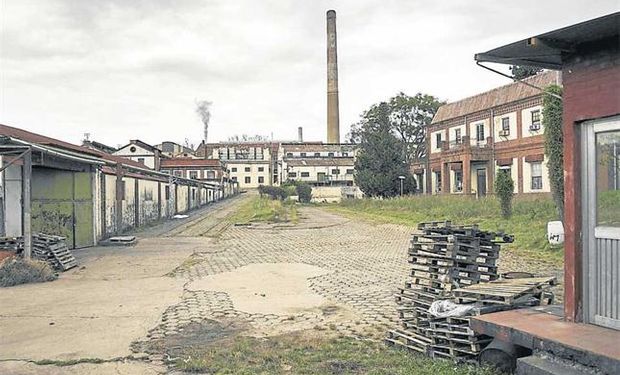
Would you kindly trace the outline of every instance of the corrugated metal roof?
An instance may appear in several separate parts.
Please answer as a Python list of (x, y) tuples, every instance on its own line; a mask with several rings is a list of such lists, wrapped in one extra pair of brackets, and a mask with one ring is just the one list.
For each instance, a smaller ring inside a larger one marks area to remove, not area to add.
[[(432, 121), (433, 124), (471, 114), (527, 98), (541, 95), (541, 91), (534, 88), (518, 82), (515, 82), (483, 93), (441, 106), (438, 110)], [(528, 78), (525, 81), (535, 86), (543, 88), (549, 85), (560, 83), (560, 73), (555, 71), (547, 71)]]
[(161, 160), (161, 168), (186, 167), (222, 167), (222, 162), (218, 159), (202, 159), (180, 158), (174, 158), (170, 159)]

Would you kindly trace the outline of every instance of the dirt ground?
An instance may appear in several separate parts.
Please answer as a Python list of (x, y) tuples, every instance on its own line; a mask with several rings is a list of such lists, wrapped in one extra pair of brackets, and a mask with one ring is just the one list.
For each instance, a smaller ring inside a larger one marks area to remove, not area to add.
[[(0, 289), (0, 374), (159, 374), (174, 371), (166, 365), (178, 359), (180, 348), (214, 344), (219, 340), (236, 335), (263, 337), (298, 331), (313, 331), (320, 335), (341, 335), (379, 339), (398, 322), (393, 295), (404, 283), (408, 273), (407, 250), (412, 228), (394, 225), (376, 225), (343, 218), (314, 207), (301, 208), (299, 224), (294, 226), (270, 225), (236, 226), (226, 218), (249, 196), (244, 195), (192, 213), (188, 219), (173, 221), (141, 231), (138, 245), (129, 248), (99, 247), (76, 251), (79, 267), (63, 274), (55, 282)], [(518, 270), (524, 262), (508, 252), (502, 255), (503, 271)], [(532, 265), (530, 271), (548, 273), (545, 268)]]

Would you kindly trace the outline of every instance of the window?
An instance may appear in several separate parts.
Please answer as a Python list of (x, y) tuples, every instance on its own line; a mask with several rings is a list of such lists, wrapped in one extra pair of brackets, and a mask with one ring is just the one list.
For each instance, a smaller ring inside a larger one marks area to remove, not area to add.
[(455, 143), (457, 143), (457, 144), (462, 142), (461, 129), (459, 128), (457, 129), (455, 129)]
[(442, 177), (441, 172), (435, 172), (435, 192), (439, 193), (442, 189), (441, 190), (442, 184)]
[(244, 170), (246, 172), (250, 172), (251, 171), (251, 167), (245, 167)]
[(302, 157), (306, 157), (306, 153), (304, 152), (303, 152), (299, 155)]
[(234, 182), (237, 182), (237, 178), (238, 177), (234, 176), (232, 178), (231, 176), (231, 180)]
[(536, 131), (540, 130), (541, 125), (540, 110), (533, 110), (535, 111), (531, 111), (531, 121), (530, 130), (532, 131)]
[(350, 174), (348, 175), (354, 174), (354, 169), (347, 169), (346, 172), (346, 174)]
[(137, 161), (142, 164), (145, 164), (145, 158), (138, 158)]
[(342, 155), (344, 157), (348, 157), (348, 152), (343, 152)]
[(338, 175), (340, 174), (340, 170), (338, 169), (332, 169), (331, 172), (332, 175)]
[(252, 177), (246, 176), (244, 180), (246, 184), (252, 183), (251, 182), (251, 178)]
[(506, 134), (504, 135), (508, 135), (510, 131), (510, 121), (509, 117), (503, 117), (501, 120), (502, 126), (502, 131)]
[(334, 152), (329, 152), (328, 155), (328, 157), (334, 157), (335, 156)]
[(317, 153), (314, 153), (314, 157), (320, 157), (321, 156), (319, 152), (315, 152)]
[(258, 172), (264, 172), (264, 167), (258, 167)]
[(137, 149), (136, 148), (135, 146), (131, 146), (129, 150), (131, 151), (129, 152), (135, 153)]
[(189, 178), (192, 179), (198, 179), (198, 172), (196, 171), (190, 171), (189, 174)]
[(437, 133), (435, 134), (436, 140), (436, 148), (439, 149), (441, 148), (442, 140), (442, 135), (441, 133)]
[(308, 172), (301, 172), (301, 177), (309, 177), (310, 175), (310, 173)]
[(600, 132), (595, 134), (595, 156), (596, 160), (594, 172), (596, 176), (595, 180), (596, 188), (596, 226), (620, 227), (620, 210), (617, 208), (620, 201), (620, 131), (616, 131)]
[(215, 179), (215, 171), (207, 171), (206, 175), (207, 177), (207, 179)]
[(463, 188), (463, 186), (462, 182), (463, 178), (462, 171), (454, 171), (454, 188), (455, 192), (462, 192)]
[(181, 170), (174, 170), (173, 173), (174, 176), (177, 177), (183, 177), (183, 171)]
[(287, 154), (286, 152), (286, 157), (290, 158), (293, 157), (293, 153), (288, 152)]
[(231, 172), (237, 172), (237, 168), (236, 167), (232, 167), (234, 168), (231, 168)]
[(531, 189), (534, 190), (538, 190), (542, 189), (542, 165), (539, 161), (535, 163), (531, 163)]
[(170, 186), (166, 185), (165, 187), (164, 185), (164, 192), (165, 200), (169, 200), (170, 198)]
[(481, 142), (485, 140), (485, 134), (484, 123), (481, 123), (476, 125), (476, 140), (479, 142)]
[(264, 178), (263, 176), (259, 176), (258, 178), (258, 182), (259, 184), (263, 184), (264, 182)]
[(289, 178), (295, 178), (297, 177), (297, 173), (295, 172), (289, 172), (288, 175)]

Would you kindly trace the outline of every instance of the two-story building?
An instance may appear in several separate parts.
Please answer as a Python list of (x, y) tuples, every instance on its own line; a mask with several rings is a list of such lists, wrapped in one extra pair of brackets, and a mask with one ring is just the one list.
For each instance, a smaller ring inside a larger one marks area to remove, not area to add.
[(197, 151), (197, 156), (212, 159), (218, 159), (225, 163), (227, 169), (231, 180), (238, 182), (240, 188), (256, 188), (261, 185), (271, 185), (278, 182), (274, 179), (277, 175), (275, 159), (277, 155), (278, 144), (270, 142), (223, 142), (215, 143), (201, 144)]
[(294, 180), (303, 181), (315, 186), (329, 185), (334, 186), (352, 186), (354, 182), (354, 154), (355, 150), (353, 145), (343, 144), (301, 143), (284, 143), (280, 146), (278, 162), (281, 166), (279, 170), (281, 174), (280, 181)]
[(446, 104), (439, 108), (431, 124), (427, 129), (428, 161), (426, 165), (416, 165), (412, 168), (422, 192), (432, 194), (458, 194), (483, 196), (492, 191), (496, 174), (501, 172), (510, 174), (515, 184), (515, 193), (549, 193), (550, 189), (547, 170), (547, 161), (544, 154), (544, 129), (542, 123), (542, 89), (552, 84), (561, 84), (561, 75), (557, 72), (548, 71), (539, 74), (525, 80), (529, 85), (518, 82), (513, 83), (458, 101)]
[(160, 167), (160, 162), (163, 157), (161, 150), (156, 147), (139, 140), (130, 140), (130, 142), (126, 145), (113, 152), (112, 155), (118, 156), (132, 160), (142, 164), (149, 168), (157, 171)]
[(217, 184), (220, 188), (220, 192), (213, 192), (219, 195), (212, 197), (215, 199), (226, 197), (235, 193), (237, 184), (230, 182), (228, 171), (223, 161), (216, 159), (207, 159), (185, 158), (176, 157), (161, 160), (161, 171), (167, 173), (176, 178), (181, 178)]

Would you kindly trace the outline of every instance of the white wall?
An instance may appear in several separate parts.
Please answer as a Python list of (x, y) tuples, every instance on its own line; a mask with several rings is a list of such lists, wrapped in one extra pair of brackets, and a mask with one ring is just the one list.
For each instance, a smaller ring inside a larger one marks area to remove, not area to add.
[[(270, 163), (267, 161), (260, 163), (245, 163), (233, 161), (226, 161), (227, 168), (230, 172), (229, 173), (231, 179), (235, 176), (239, 184), (240, 188), (256, 188), (260, 185), (271, 185), (271, 178)], [(250, 183), (245, 183), (245, 177), (250, 177)], [(259, 184), (259, 177), (263, 177), (263, 182)], [(245, 172), (245, 168), (250, 168), (249, 172)], [(260, 167), (264, 170), (259, 172)], [(236, 172), (232, 171), (236, 168)]]
[[(536, 107), (527, 108), (521, 111), (522, 123), (522, 137), (527, 137), (544, 134), (544, 128), (542, 124), (542, 106), (534, 106)], [(541, 118), (540, 130), (536, 131), (529, 130), (532, 122), (531, 112), (539, 109), (540, 113), (540, 120)]]
[(461, 140), (467, 135), (466, 132), (466, 126), (467, 125), (463, 124), (461, 125), (455, 126), (448, 128), (449, 132), (450, 144), (455, 144), (456, 140), (456, 130), (459, 129), (460, 131)]
[[(517, 118), (516, 112), (512, 112), (494, 117), (494, 141), (497, 143), (505, 141), (517, 139), (517, 125), (516, 116)], [(510, 133), (508, 136), (500, 136), (499, 134), (502, 129), (502, 118), (509, 117)]]
[(548, 174), (548, 169), (547, 165), (548, 161), (546, 155), (542, 163), (542, 189), (536, 190), (531, 190), (531, 175), (532, 177), (531, 169), (532, 171), (531, 163), (525, 162), (525, 158), (522, 158), (521, 160), (523, 164), (523, 193), (545, 193), (550, 192), (550, 184)]
[[(151, 169), (155, 169), (155, 158), (153, 152), (152, 152), (134, 144), (130, 144), (125, 147), (114, 152), (113, 155), (121, 156), (132, 160), (138, 162), (140, 158), (144, 158), (144, 164)], [(131, 152), (131, 147), (135, 147), (135, 152)]]
[(436, 153), (441, 151), (441, 150), (437, 145), (436, 138), (436, 134), (440, 133), (441, 134), (442, 141), (446, 141), (447, 137), (446, 136), (446, 130), (445, 129), (441, 130), (435, 131), (431, 133), (430, 144), (430, 153)]
[(477, 141), (476, 137), (477, 133), (477, 125), (482, 123), (484, 126), (484, 135), (485, 139), (481, 142), (486, 142), (486, 138), (490, 136), (491, 136), (490, 124), (488, 119), (484, 119), (484, 120), (477, 121), (469, 123), (470, 135), (470, 144), (473, 146), (477, 145)]

